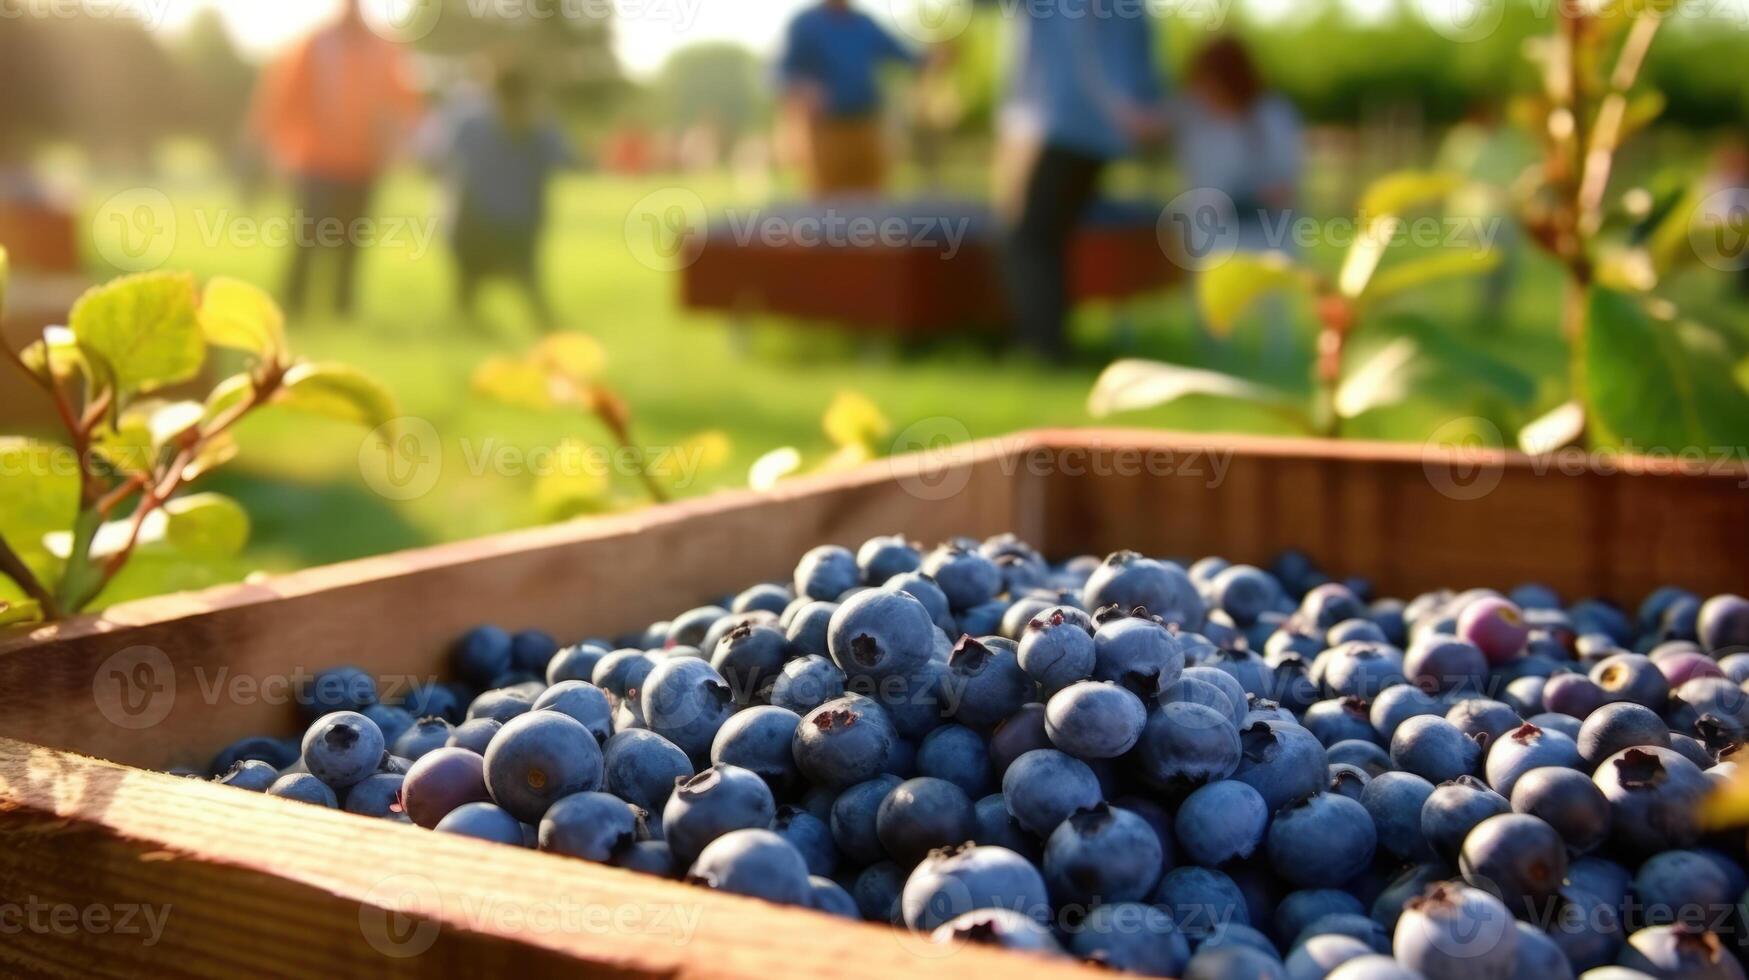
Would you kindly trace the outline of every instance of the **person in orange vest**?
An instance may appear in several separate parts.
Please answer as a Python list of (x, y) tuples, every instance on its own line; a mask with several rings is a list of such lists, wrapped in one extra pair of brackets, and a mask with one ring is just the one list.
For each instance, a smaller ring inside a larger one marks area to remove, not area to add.
[(382, 172), (417, 123), (421, 103), (410, 82), (407, 61), (396, 44), (373, 32), (364, 20), (359, 0), (345, 0), (340, 17), (293, 46), (264, 71), (255, 102), (255, 128), (273, 162), (293, 180), (297, 203), (293, 224), (294, 254), (285, 287), (287, 309), (295, 313), (306, 309), (313, 263), (319, 254), (330, 253), (336, 268), (335, 307), (342, 316), (350, 314), (354, 304), (359, 222), (367, 217), (372, 190)]

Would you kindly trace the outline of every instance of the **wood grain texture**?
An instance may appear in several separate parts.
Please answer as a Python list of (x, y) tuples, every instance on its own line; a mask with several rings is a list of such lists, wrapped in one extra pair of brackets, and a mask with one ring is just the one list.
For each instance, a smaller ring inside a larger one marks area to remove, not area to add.
[[(936, 946), (901, 931), (763, 903), (591, 863), (466, 839), (121, 766), (0, 738), (0, 879), (9, 886), (0, 901), (37, 908), (41, 929), (22, 928), (0, 944), (0, 974), (61, 977), (420, 976), (608, 977), (612, 978), (998, 976), (1020, 968), (1041, 977), (1089, 974), (1066, 961), (1024, 960), (977, 947)], [(100, 928), (54, 927), (54, 907), (70, 909), (65, 917), (105, 916)]]

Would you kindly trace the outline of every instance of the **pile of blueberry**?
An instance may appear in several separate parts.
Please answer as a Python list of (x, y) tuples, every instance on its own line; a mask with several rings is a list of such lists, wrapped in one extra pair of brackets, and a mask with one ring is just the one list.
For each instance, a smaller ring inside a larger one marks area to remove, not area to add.
[(1542, 585), (1374, 600), (1364, 580), (1332, 581), (1296, 552), (1266, 570), (1209, 558), (1186, 567), (1130, 552), (1051, 563), (1013, 535), (924, 549), (897, 536), (809, 551), (787, 584), (762, 584), (616, 641), (560, 646), (546, 634), (478, 627), (454, 648), (455, 682), (418, 687), (391, 705), (356, 667), (319, 674), (304, 698), (312, 723), (300, 741), (251, 737), (224, 750), (211, 765), (223, 783), (373, 816), (686, 880), (706, 887), (898, 925), (942, 941), (979, 941), (1161, 977), (1250, 978), (1744, 978), (1746, 836), (1702, 824), (1703, 799), (1749, 758), (1749, 600), (1662, 588), (1629, 614), (1597, 598), (1567, 604)]

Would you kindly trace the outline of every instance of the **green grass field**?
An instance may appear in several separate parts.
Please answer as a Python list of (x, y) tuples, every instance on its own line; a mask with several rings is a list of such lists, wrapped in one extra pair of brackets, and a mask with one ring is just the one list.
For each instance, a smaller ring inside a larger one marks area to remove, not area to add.
[[(623, 240), (626, 215), (646, 193), (683, 182), (714, 206), (738, 202), (730, 179), (576, 177), (559, 185), (545, 255), (545, 280), (563, 327), (596, 336), (608, 353), (607, 378), (634, 407), (639, 442), (664, 447), (702, 430), (722, 430), (732, 439), (732, 459), (685, 489), (689, 495), (745, 483), (749, 464), (771, 448), (794, 445), (812, 460), (831, 451), (819, 419), (837, 392), (852, 389), (877, 403), (898, 431), (918, 420), (948, 417), (975, 438), (1034, 426), (1091, 424), (1085, 397), (1102, 364), (1113, 357), (1110, 310), (1085, 309), (1076, 322), (1077, 358), (1059, 365), (995, 356), (975, 341), (947, 340), (920, 347), (853, 341), (819, 325), (761, 323), (738, 345), (718, 318), (689, 315), (677, 307), (677, 277), (641, 266)], [(480, 324), (457, 315), (451, 291), (451, 264), (439, 236), (425, 255), (410, 246), (369, 248), (363, 258), (360, 314), (349, 320), (313, 315), (290, 324), (293, 348), (308, 357), (344, 361), (370, 371), (397, 394), (404, 413), (429, 421), (442, 440), (443, 474), (429, 495), (397, 502), (371, 492), (359, 474), (360, 432), (303, 416), (265, 412), (240, 429), (240, 459), (206, 486), (241, 498), (255, 519), (253, 545), (238, 561), (211, 570), (148, 559), (118, 582), (105, 601), (236, 578), (255, 570), (278, 571), (530, 525), (544, 518), (533, 497), (534, 476), (478, 465), (490, 449), (551, 447), (572, 436), (600, 444), (605, 435), (592, 420), (503, 407), (470, 391), (470, 375), (483, 358), (523, 350), (539, 339), (536, 328), (508, 292), (487, 292)], [(196, 183), (167, 191), (178, 204), (176, 247), (165, 267), (241, 277), (277, 290), (287, 253), (240, 237), (249, 222), (285, 213), (286, 199), (243, 200), (226, 184)], [(1528, 255), (1504, 323), (1477, 323), (1477, 289), (1468, 283), (1442, 289), (1418, 301), (1471, 345), (1490, 350), (1539, 378), (1557, 378), (1565, 355), (1552, 327), (1556, 278), (1539, 257)], [(1127, 352), (1211, 366), (1304, 387), (1309, 334), (1299, 329), (1296, 355), (1266, 370), (1255, 325), (1243, 326), (1226, 343), (1197, 338), (1186, 297), (1168, 294), (1132, 305), (1137, 340)], [(1227, 404), (1190, 399), (1165, 409), (1114, 419), (1117, 424), (1210, 430), (1279, 431), (1279, 420)], [(1419, 400), (1354, 421), (1352, 435), (1422, 440), (1452, 413), (1432, 402)], [(436, 190), (422, 178), (404, 175), (386, 186), (376, 205), (380, 214), (424, 217), (435, 212)], [(1544, 406), (1558, 400), (1559, 384), (1550, 380), (1537, 399)], [(617, 489), (632, 498), (637, 486), (627, 478)], [(1339, 256), (1314, 254), (1313, 260), (1332, 267)]]

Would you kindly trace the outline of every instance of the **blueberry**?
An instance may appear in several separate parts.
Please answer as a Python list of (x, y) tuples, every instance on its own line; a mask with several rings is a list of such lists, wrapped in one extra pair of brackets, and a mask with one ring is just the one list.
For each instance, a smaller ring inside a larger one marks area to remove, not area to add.
[(868, 921), (896, 925), (904, 924), (900, 913), (900, 897), (907, 880), (907, 872), (890, 861), (880, 861), (865, 868), (855, 878), (850, 889), (863, 919)]
[(921, 567), (922, 557), (920, 550), (900, 535), (870, 538), (857, 551), (856, 560), (863, 582), (870, 585), (879, 585), (900, 574), (915, 571)]
[(419, 719), (392, 743), (393, 754), (415, 761), (430, 751), (444, 747), (452, 733), (452, 726), (441, 717), (427, 716)]
[(729, 685), (737, 705), (744, 706), (755, 702), (769, 686), (788, 658), (789, 646), (785, 633), (774, 626), (742, 624), (731, 630), (719, 640), (710, 657), (710, 663)]
[(1473, 644), (1483, 652), (1490, 664), (1498, 666), (1506, 664), (1522, 655), (1530, 630), (1521, 609), (1509, 600), (1494, 596), (1487, 596), (1468, 603), (1459, 615), (1457, 635), (1461, 639)]
[(1034, 865), (1016, 853), (994, 845), (945, 848), (927, 856), (904, 881), (900, 902), (903, 923), (912, 930), (929, 931), (974, 911), (998, 909), (1032, 921), (1049, 921), (1050, 907), (1046, 883)]
[(1034, 860), (1040, 856), (1038, 841), (1023, 828), (1008, 811), (1005, 800), (1000, 793), (993, 793), (978, 800), (974, 805), (974, 817), (977, 826), (972, 840), (977, 844), (1003, 847)]
[(1051, 896), (1060, 905), (1087, 907), (1102, 903), (1138, 901), (1149, 896), (1163, 871), (1164, 856), (1158, 835), (1141, 817), (1129, 811), (1102, 803), (1071, 815), (1049, 834), (1044, 850), (1043, 867)]
[(1326, 750), (1316, 737), (1299, 725), (1274, 722), (1250, 725), (1239, 736), (1241, 753), (1232, 777), (1257, 789), (1272, 813), (1294, 800), (1314, 794), (1323, 789), (1328, 766)]
[(1203, 602), (1190, 578), (1177, 564), (1146, 558), (1132, 551), (1121, 551), (1110, 555), (1088, 578), (1084, 587), (1082, 606), (1088, 609), (1098, 609), (1112, 605), (1126, 611), (1141, 608), (1169, 623), (1194, 631), (1200, 628), (1205, 614)]
[(1289, 980), (1322, 980), (1337, 968), (1348, 961), (1373, 954), (1372, 946), (1348, 935), (1331, 934), (1312, 937), (1295, 948), (1283, 963)]
[(1108, 682), (1083, 681), (1070, 685), (1052, 696), (1046, 706), (1046, 734), (1057, 748), (1083, 760), (1116, 758), (1134, 746), (1141, 735), (1148, 714), (1141, 700), (1128, 690)]
[(1209, 948), (1200, 948), (1185, 967), (1184, 980), (1285, 980), (1287, 974), (1279, 959), (1252, 948), (1244, 946), (1224, 946)]
[(1523, 724), (1523, 720), (1511, 706), (1499, 701), (1478, 697), (1467, 697), (1455, 701), (1446, 713), (1446, 720), (1455, 726), (1464, 734), (1478, 740), (1484, 749)]
[(1622, 966), (1654, 977), (1687, 980), (1742, 980), (1745, 971), (1718, 935), (1695, 925), (1678, 925), (1643, 928), (1628, 937), (1617, 961)]
[(1308, 708), (1303, 717), (1303, 726), (1327, 746), (1349, 739), (1374, 740), (1377, 733), (1370, 720), (1370, 704), (1362, 698), (1349, 696), (1317, 702)]
[(662, 660), (646, 677), (636, 699), (647, 727), (676, 745), (699, 767), (708, 761), (710, 748), (717, 732), (735, 711), (731, 688), (710, 664), (690, 657)]
[(1349, 880), (1370, 862), (1376, 847), (1376, 829), (1366, 809), (1354, 800), (1328, 793), (1321, 793), (1289, 804), (1275, 814), (1267, 834), (1267, 851), (1271, 865), (1282, 878), (1302, 887), (1336, 887)]
[(660, 877), (673, 877), (675, 873), (675, 862), (671, 849), (665, 841), (649, 840), (635, 842), (618, 853), (612, 862), (614, 866)]
[[(707, 632), (703, 640), (697, 647), (702, 651), (714, 651), (720, 640), (732, 630), (743, 625), (763, 625), (781, 628), (779, 613), (763, 608), (741, 612), (733, 612), (729, 615), (718, 619)], [(787, 600), (788, 590), (781, 587), (769, 587), (775, 589), (774, 603), (779, 600)]]
[(1362, 642), (1381, 645), (1394, 646), (1393, 642), (1382, 627), (1377, 624), (1372, 617), (1375, 613), (1369, 609), (1369, 618), (1345, 620), (1330, 628), (1326, 635), (1326, 644), (1332, 648), (1350, 642)]
[(662, 812), (663, 833), (677, 860), (689, 865), (709, 843), (733, 830), (769, 827), (775, 815), (775, 803), (765, 782), (752, 772), (732, 766), (713, 766), (677, 783)]
[(790, 655), (795, 656), (809, 655), (824, 657), (829, 656), (829, 630), (831, 618), (839, 606), (836, 602), (797, 599), (798, 605), (789, 620), (780, 624), (786, 638)]
[(894, 730), (901, 738), (915, 742), (948, 721), (957, 693), (952, 689), (949, 667), (943, 661), (931, 659), (910, 672), (876, 678), (865, 675), (854, 675), (847, 678), (847, 690), (873, 701), (883, 709)]
[(472, 802), (460, 806), (446, 814), (435, 826), (434, 830), (520, 847), (525, 846), (525, 836), (522, 823), (505, 810), (489, 802)]
[(1313, 940), (1326, 937), (1341, 937), (1351, 939), (1365, 944), (1371, 952), (1387, 954), (1391, 951), (1391, 938), (1383, 926), (1362, 912), (1327, 914), (1316, 919), (1302, 929), (1289, 948), (1296, 949)]
[(1544, 730), (1558, 732), (1576, 743), (1582, 726), (1580, 720), (1569, 715), (1544, 712), (1527, 718), (1526, 722)]
[(1327, 650), (1316, 659), (1311, 674), (1329, 697), (1356, 697), (1368, 699), (1378, 696), (1382, 691), (1405, 683), (1404, 657), (1400, 652), (1387, 644), (1355, 641)]
[(1215, 867), (1237, 859), (1249, 857), (1263, 844), (1270, 814), (1263, 797), (1251, 785), (1235, 780), (1223, 780), (1202, 786), (1187, 796), (1178, 809), (1174, 824), (1177, 840), (1191, 860), (1200, 865)]
[(1041, 839), (1046, 837), (1065, 819), (1078, 810), (1090, 809), (1102, 801), (1103, 794), (1095, 773), (1083, 762), (1054, 749), (1037, 749), (1019, 756), (1002, 777), (1002, 792), (1010, 812), (1023, 828)]
[(1657, 713), (1642, 705), (1629, 702), (1617, 702), (1604, 705), (1587, 717), (1576, 740), (1581, 758), (1588, 767), (1594, 770), (1607, 758), (1627, 748), (1642, 746), (1669, 748), (1671, 743), (1669, 730)]
[(881, 774), (845, 789), (833, 802), (829, 819), (829, 827), (838, 850), (855, 864), (865, 865), (883, 860), (888, 854), (878, 834), (878, 817), (882, 802), (903, 780), (890, 774)]
[(1175, 793), (1182, 793), (1235, 774), (1241, 763), (1242, 752), (1240, 735), (1230, 720), (1212, 708), (1187, 702), (1173, 702), (1159, 705), (1149, 711), (1134, 757), (1138, 776), (1157, 788)]
[(1367, 614), (1364, 604), (1348, 587), (1339, 583), (1326, 583), (1317, 586), (1306, 592), (1299, 606), (1298, 614), (1301, 620), (1322, 634), (1344, 620), (1362, 618)]
[(279, 771), (260, 760), (239, 760), (231, 763), (231, 767), (212, 779), (222, 786), (232, 786), (239, 789), (247, 789), (252, 793), (266, 793), (280, 775)]
[(1583, 773), (1571, 768), (1550, 767), (1531, 769), (1518, 778), (1511, 789), (1509, 798), (1513, 811), (1538, 817), (1554, 828), (1572, 853), (1584, 854), (1603, 844), (1609, 833), (1611, 816), (1609, 804), (1596, 784)]
[(410, 822), (403, 805), (402, 798), (406, 775), (389, 773), (377, 773), (349, 788), (341, 805), (344, 810), (351, 813), (406, 822)]
[(1437, 634), (1428, 634), (1420, 637), (1409, 647), (1404, 659), (1404, 674), (1409, 681), (1427, 690), (1450, 693), (1461, 691), (1479, 692), (1483, 689), (1489, 669), (1489, 662), (1481, 649), (1473, 644), (1453, 636)]
[(1697, 632), (1698, 642), (1716, 657), (1723, 653), (1731, 652), (1736, 648), (1749, 647), (1749, 601), (1738, 595), (1722, 594), (1708, 598), (1698, 611)]
[(793, 584), (796, 596), (830, 601), (862, 583), (862, 576), (855, 557), (847, 548), (831, 545), (820, 545), (806, 553), (795, 568)]
[(1117, 683), (1145, 697), (1153, 696), (1178, 680), (1184, 665), (1184, 657), (1177, 641), (1164, 626), (1150, 618), (1126, 616), (1101, 625), (1094, 634), (1095, 660), (1092, 673), (1092, 679)]
[(1025, 705), (996, 727), (991, 734), (989, 744), (993, 771), (998, 781), (1017, 758), (1032, 750), (1053, 748), (1045, 731), (1045, 704), (1033, 703)]
[(1427, 980), (1418, 973), (1406, 968), (1387, 956), (1374, 954), (1355, 958), (1339, 965), (1328, 976), (1329, 980)]
[(1091, 675), (1096, 661), (1094, 641), (1091, 634), (1078, 622), (1056, 608), (1041, 614), (1030, 621), (1019, 642), (1018, 658), (1022, 669), (1048, 693), (1053, 693)]
[(1379, 846), (1386, 852), (1403, 861), (1419, 861), (1429, 859), (1432, 855), (1421, 829), (1421, 811), (1435, 787), (1426, 780), (1411, 773), (1394, 771), (1379, 774), (1363, 789), (1360, 802), (1373, 818), (1377, 832)]
[(1693, 845), (1700, 837), (1699, 809), (1712, 784), (1696, 765), (1670, 749), (1642, 746), (1621, 751), (1602, 762), (1593, 777), (1612, 807), (1612, 840), (1627, 852), (1649, 854)]
[(1456, 863), (1464, 840), (1474, 827), (1489, 817), (1511, 811), (1509, 802), (1473, 777), (1465, 775), (1437, 786), (1423, 805), (1420, 816), (1423, 836), (1436, 855), (1444, 861)]
[(1209, 587), (1212, 602), (1231, 617), (1240, 627), (1252, 625), (1262, 615), (1278, 608), (1284, 599), (1283, 589), (1273, 576), (1252, 566), (1234, 564), (1213, 577)]
[(361, 668), (353, 666), (339, 666), (319, 672), (312, 679), (307, 690), (298, 698), (304, 717), (313, 720), (334, 712), (347, 711), (359, 712), (379, 702), (376, 681)]
[(1220, 649), (1210, 658), (1205, 661), (1206, 665), (1221, 671), (1234, 679), (1246, 695), (1267, 698), (1274, 692), (1276, 686), (1273, 671), (1262, 656), (1246, 651), (1231, 649)]
[(490, 719), (501, 723), (506, 722), (532, 709), (533, 696), (525, 689), (518, 687), (487, 690), (475, 698), (468, 707), (467, 720)]
[(510, 669), (512, 664), (512, 636), (496, 626), (480, 626), (463, 635), (453, 649), (451, 654), (455, 672), (461, 679), (477, 688), (487, 688), (498, 677)]
[(1004, 587), (1003, 573), (995, 562), (979, 552), (950, 544), (943, 544), (924, 558), (921, 570), (932, 577), (947, 598), (953, 610), (967, 610), (1000, 594)]
[(385, 752), (385, 741), (381, 730), (368, 718), (356, 712), (342, 711), (326, 715), (309, 728), (302, 741), (302, 761), (307, 770), (334, 789), (344, 789), (376, 772)]
[(944, 780), (928, 777), (908, 779), (894, 787), (883, 797), (876, 811), (876, 834), (885, 852), (901, 864), (915, 864), (933, 849), (961, 844), (971, 840), (976, 832), (976, 821), (972, 801), (957, 786)]
[[(1248, 711), (1248, 698), (1246, 692), (1232, 675), (1210, 666), (1200, 664), (1185, 668), (1181, 673), (1179, 681), (1162, 691), (1159, 700), (1163, 703), (1181, 700), (1190, 700), (1213, 707), (1219, 707), (1218, 703), (1212, 703), (1198, 693), (1194, 696), (1185, 696), (1188, 692), (1181, 686), (1190, 682), (1202, 682), (1213, 686), (1224, 696), (1231, 709), (1226, 713), (1235, 726), (1242, 724), (1244, 716)], [(1181, 634), (1181, 644), (1185, 636)]]
[(522, 715), (505, 724), (488, 747), (484, 757), (486, 785), (495, 802), (523, 822), (536, 824), (552, 802), (575, 793), (595, 790), (600, 784), (603, 768), (602, 750), (595, 737), (583, 724), (560, 712), (545, 710)]
[(1749, 696), (1737, 685), (1721, 677), (1700, 676), (1686, 681), (1674, 690), (1665, 713), (1665, 719), (1672, 731), (1699, 737), (1715, 745), (1744, 741), (1749, 734)]
[(1586, 675), (1571, 673), (1560, 673), (1549, 678), (1542, 688), (1542, 705), (1545, 711), (1565, 714), (1582, 721), (1606, 702), (1608, 695)]
[(993, 781), (988, 747), (983, 737), (963, 725), (949, 724), (936, 729), (923, 738), (917, 752), (916, 765), (919, 775), (940, 778), (956, 785), (970, 798), (977, 799), (989, 792)]
[(979, 729), (991, 728), (1008, 718), (1037, 696), (1037, 685), (1020, 665), (1017, 652), (981, 642), (965, 635), (954, 647), (949, 658), (949, 673), (944, 679), (944, 695), (948, 700), (953, 718), (962, 724)]
[(1358, 767), (1333, 762), (1328, 768), (1326, 791), (1358, 802), (1371, 777)]
[(622, 648), (612, 651), (598, 660), (589, 679), (593, 685), (621, 699), (627, 698), (630, 691), (645, 685), (649, 676), (658, 662), (644, 651), (633, 648)]
[(1063, 951), (1051, 931), (1029, 917), (1005, 908), (989, 908), (968, 912), (940, 926), (930, 933), (931, 941), (937, 943), (962, 942), (1045, 955), (1061, 955)]
[(1465, 882), (1498, 897), (1515, 913), (1530, 917), (1544, 910), (1563, 884), (1567, 866), (1567, 850), (1558, 832), (1540, 818), (1518, 813), (1507, 813), (1487, 818), (1473, 828), (1462, 843), (1459, 867)]
[(1292, 948), (1297, 940), (1313, 923), (1332, 916), (1362, 914), (1365, 909), (1359, 899), (1341, 889), (1315, 888), (1294, 891), (1284, 896), (1275, 910), (1271, 924), (1281, 948)]
[(749, 828), (728, 831), (705, 846), (688, 872), (687, 880), (717, 890), (783, 904), (808, 905), (813, 892), (806, 861), (790, 843), (768, 829)]
[(923, 604), (904, 591), (870, 590), (858, 594), (841, 604), (830, 620), (828, 643), (833, 659), (846, 674), (862, 674), (879, 677), (906, 673), (914, 670), (930, 659), (934, 645), (933, 621)]
[(461, 723), (453, 728), (445, 744), (449, 747), (460, 747), (483, 756), (485, 751), (491, 740), (502, 727), (502, 722), (491, 718), (478, 718)]
[(1628, 701), (1648, 707), (1655, 711), (1662, 710), (1670, 693), (1668, 681), (1649, 658), (1639, 654), (1619, 653), (1605, 658), (1592, 668), (1590, 677), (1612, 701)]
[(1547, 731), (1526, 723), (1513, 730), (1492, 745), (1487, 754), (1485, 769), (1488, 783), (1499, 793), (1509, 798), (1518, 779), (1530, 770), (1546, 767), (1578, 768), (1582, 764), (1577, 747), (1569, 737), (1556, 731)]
[(552, 804), (538, 822), (538, 845), (540, 850), (607, 864), (637, 842), (637, 818), (633, 808), (616, 796), (602, 792), (585, 791), (565, 796)]
[(1333, 766), (1339, 764), (1351, 765), (1361, 770), (1371, 779), (1383, 773), (1394, 770), (1388, 751), (1375, 742), (1356, 739), (1337, 741), (1329, 746), (1326, 753), (1328, 763)]
[(1431, 980), (1505, 980), (1513, 976), (1518, 935), (1511, 914), (1498, 898), (1476, 889), (1448, 883), (1432, 886), (1423, 897), (1410, 900), (1394, 931), (1394, 950), (1399, 963)]
[(1642, 920), (1646, 925), (1667, 925), (1679, 922), (1714, 921), (1720, 912), (1734, 908), (1742, 892), (1732, 887), (1733, 883), (1722, 867), (1709, 857), (1696, 851), (1674, 850), (1654, 855), (1643, 864), (1633, 879), (1633, 891), (1640, 905)]
[(1415, 716), (1404, 720), (1397, 728), (1391, 742), (1390, 753), (1393, 763), (1401, 770), (1415, 774), (1436, 785), (1477, 771), (1482, 753), (1481, 745), (1444, 718), (1429, 716)]
[(1295, 713), (1272, 700), (1264, 699), (1249, 694), (1246, 714), (1241, 724), (1241, 730), (1259, 722), (1280, 722), (1299, 725), (1299, 720)]
[(884, 709), (867, 698), (851, 695), (827, 702), (806, 715), (797, 727), (792, 744), (793, 757), (801, 773), (815, 784), (843, 788), (862, 782), (884, 771), (899, 739)]
[[(743, 614), (755, 612), (765, 612), (775, 615), (781, 614), (795, 597), (789, 586), (768, 582), (752, 586), (739, 593), (731, 600), (729, 608), (733, 614)], [(823, 597), (827, 599), (834, 599), (836, 595)]]
[(585, 726), (599, 743), (604, 743), (613, 734), (612, 709), (608, 696), (599, 688), (588, 682), (571, 680), (561, 682), (547, 689), (532, 702), (535, 710), (553, 710), (570, 717)]
[(1452, 869), (1440, 863), (1430, 862), (1410, 865), (1389, 881), (1373, 902), (1370, 911), (1373, 918), (1390, 930), (1394, 930), (1407, 902), (1422, 895), (1429, 886), (1452, 877)]
[(329, 786), (309, 773), (295, 772), (277, 777), (265, 791), (269, 795), (330, 808), (339, 808), (338, 798)]
[(263, 762), (271, 768), (277, 770), (290, 766), (300, 757), (300, 749), (296, 741), (260, 736), (252, 736), (238, 740), (219, 752), (212, 760), (208, 769), (209, 774), (216, 776), (226, 773), (239, 761), (252, 760)]
[(713, 764), (738, 766), (756, 773), (771, 787), (775, 796), (786, 796), (802, 781), (791, 748), (801, 719), (793, 711), (764, 704), (733, 714), (717, 732), (712, 744), (710, 757)]
[(1274, 959), (1280, 960), (1278, 951), (1273, 941), (1253, 927), (1233, 922), (1227, 922), (1218, 925), (1209, 931), (1196, 946), (1198, 952), (1208, 949), (1217, 949), (1230, 946), (1246, 947), (1265, 954)]
[(953, 616), (951, 606), (945, 594), (931, 576), (921, 572), (909, 572), (895, 576), (879, 588), (881, 592), (906, 594), (919, 601), (928, 613), (933, 624), (950, 635), (958, 635), (958, 628)]
[(559, 650), (559, 644), (550, 634), (537, 630), (523, 630), (511, 636), (511, 670), (526, 672), (543, 678), (551, 661)]
[(830, 827), (826, 821), (799, 807), (786, 805), (778, 807), (771, 827), (772, 831), (787, 841), (803, 856), (811, 875), (828, 876), (836, 872), (839, 862), (839, 855)]
[(484, 802), (490, 799), (484, 776), (484, 760), (480, 754), (457, 746), (432, 751), (416, 761), (404, 778), (402, 785), (402, 803), (407, 816), (418, 826), (433, 828), (449, 813), (468, 803)]
[(1099, 904), (1091, 909), (1070, 937), (1069, 948), (1074, 955), (1113, 970), (1157, 977), (1177, 977), (1191, 958), (1188, 942), (1165, 909), (1138, 902)]
[(842, 696), (845, 690), (845, 677), (842, 671), (831, 661), (822, 656), (808, 655), (788, 661), (774, 679), (770, 691), (770, 703), (804, 715), (823, 703)]
[(1231, 922), (1248, 925), (1250, 921), (1244, 895), (1232, 878), (1220, 871), (1194, 866), (1182, 866), (1164, 873), (1150, 900), (1152, 904), (1165, 907), (1183, 932), (1194, 940), (1200, 940), (1220, 925)]

